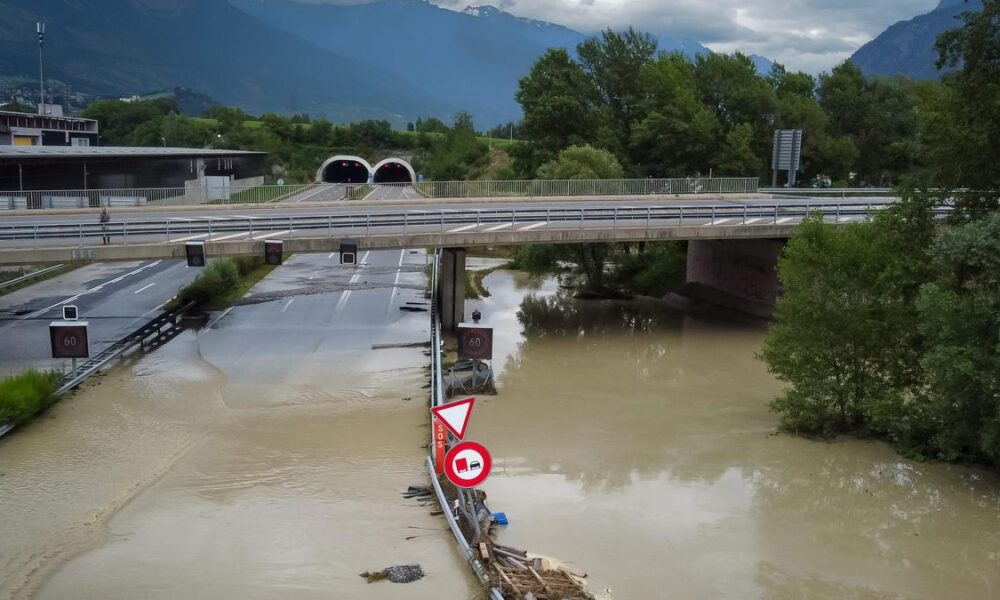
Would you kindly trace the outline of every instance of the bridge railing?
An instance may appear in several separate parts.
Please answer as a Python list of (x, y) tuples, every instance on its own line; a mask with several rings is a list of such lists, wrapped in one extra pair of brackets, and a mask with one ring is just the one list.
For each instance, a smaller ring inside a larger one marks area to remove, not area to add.
[(191, 185), (183, 187), (63, 190), (0, 191), (0, 210), (109, 208), (136, 207), (193, 206), (217, 204), (254, 204), (285, 201), (332, 201), (365, 199), (374, 188), (396, 188), (415, 191), (417, 195), (429, 198), (470, 198), (669, 195), (757, 193), (759, 178), (688, 178), (681, 179), (548, 180), (490, 181), (426, 181), (418, 183), (385, 183), (349, 186), (341, 184), (280, 185)]
[(254, 204), (284, 200), (311, 188), (311, 185), (260, 185), (204, 186), (193, 185), (185, 187), (92, 189), (80, 190), (54, 190), (0, 191), (0, 210), (108, 208), (135, 207), (192, 206), (216, 204)]
[(615, 196), (744, 193), (756, 193), (759, 188), (759, 178), (684, 178), (680, 179), (541, 180), (481, 181), (427, 181), (416, 184), (416, 189), (425, 196), (436, 198), (548, 197), (569, 196)]

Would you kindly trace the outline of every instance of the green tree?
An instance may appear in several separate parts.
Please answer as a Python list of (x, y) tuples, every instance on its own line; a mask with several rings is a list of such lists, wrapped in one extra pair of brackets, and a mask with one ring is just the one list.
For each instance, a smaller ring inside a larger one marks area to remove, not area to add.
[[(118, 146), (129, 145), (135, 129), (146, 123), (156, 121), (169, 114), (178, 112), (175, 100), (168, 98), (160, 98), (152, 100), (129, 102), (114, 100), (98, 100), (89, 105), (82, 113), (83, 118), (98, 119), (101, 133), (101, 144), (107, 146)], [(160, 145), (159, 135), (155, 135), (157, 125), (145, 125), (145, 132), (140, 136), (148, 141), (149, 145)]]
[(630, 142), (633, 124), (642, 117), (644, 93), (640, 75), (644, 67), (652, 62), (656, 53), (657, 42), (650, 36), (630, 28), (623, 33), (609, 29), (604, 31), (599, 38), (593, 37), (578, 45), (577, 52), (582, 70), (588, 75), (593, 88), (597, 90), (600, 101), (612, 121), (616, 155), (625, 158), (624, 150)]
[(772, 404), (787, 429), (809, 433), (831, 434), (849, 432), (867, 435), (888, 435), (898, 439), (906, 434), (901, 429), (904, 399), (918, 382), (920, 347), (914, 301), (926, 273), (922, 271), (934, 226), (924, 203), (909, 202), (878, 216), (874, 222), (835, 227), (824, 224), (819, 217), (810, 217), (794, 232), (779, 263), (779, 275), (784, 292), (777, 302), (774, 319), (768, 330), (761, 355), (771, 372), (789, 386)]
[(948, 460), (987, 462), (1000, 467), (1000, 213), (995, 212), (987, 218), (952, 227), (944, 231), (932, 249), (934, 277), (922, 290), (917, 305), (920, 318), (920, 332), (926, 337), (927, 349), (920, 363), (926, 375), (928, 421), (934, 423), (927, 444), (938, 457)]
[(551, 49), (536, 62), (527, 76), (521, 79), (516, 97), (524, 112), (523, 131), (542, 151), (547, 160), (564, 148), (574, 145), (587, 143), (595, 139), (595, 129), (598, 125), (597, 100), (597, 91), (581, 67), (562, 49)]
[(943, 88), (928, 96), (923, 106), (923, 121), (922, 125), (923, 151), (936, 184), (945, 187), (969, 187), (973, 193), (963, 196), (958, 207), (972, 216), (1000, 207), (997, 192), (1000, 187), (1000, 150), (996, 141), (1000, 138), (1000, 24), (1000, 0), (984, 0), (982, 11), (965, 13), (963, 27), (942, 34), (937, 41), (939, 67), (961, 67), (943, 76)]
[(698, 99), (693, 65), (683, 54), (660, 55), (656, 61), (643, 67), (641, 77), (645, 93), (643, 108), (644, 117), (633, 127), (630, 148), (632, 159), (642, 173), (658, 177), (682, 177), (708, 171), (717, 143), (720, 126), (714, 113)]
[(539, 179), (562, 180), (603, 179), (617, 179), (623, 177), (623, 171), (622, 167), (614, 155), (608, 151), (584, 145), (571, 147), (559, 153), (558, 157), (539, 168), (537, 175)]
[(761, 173), (764, 169), (763, 163), (755, 150), (754, 127), (747, 122), (736, 126), (726, 134), (718, 158), (716, 173), (721, 176), (743, 177)]

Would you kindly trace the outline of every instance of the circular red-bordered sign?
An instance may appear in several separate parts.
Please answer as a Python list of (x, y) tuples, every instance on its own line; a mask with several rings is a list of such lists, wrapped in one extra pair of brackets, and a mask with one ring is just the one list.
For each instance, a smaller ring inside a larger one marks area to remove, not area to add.
[(478, 486), (486, 480), (490, 473), (492, 466), (491, 456), (485, 447), (479, 443), (468, 441), (463, 441), (452, 448), (445, 457), (445, 473), (450, 482), (460, 488), (472, 488)]

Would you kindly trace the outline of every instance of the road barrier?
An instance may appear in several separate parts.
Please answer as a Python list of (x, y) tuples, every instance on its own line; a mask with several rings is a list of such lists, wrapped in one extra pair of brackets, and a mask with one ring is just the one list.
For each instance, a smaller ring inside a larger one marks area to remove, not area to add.
[(217, 204), (238, 205), (300, 200), (308, 201), (317, 196), (325, 197), (324, 202), (362, 199), (377, 188), (411, 190), (425, 198), (511, 198), (515, 197), (675, 195), (706, 194), (757, 193), (759, 186), (759, 178), (685, 178), (679, 179), (551, 180), (487, 181), (431, 181), (416, 183), (386, 183), (351, 186), (336, 184), (226, 186), (198, 185), (168, 188), (139, 188), (72, 190), (0, 191), (0, 209), (25, 210), (141, 207), (192, 206)]
[[(362, 236), (434, 232), (447, 233), (458, 227), (467, 227), (474, 234), (484, 225), (492, 225), (496, 231), (509, 224), (512, 230), (520, 225), (531, 226), (533, 231), (549, 229), (614, 229), (696, 225), (756, 225), (779, 224), (817, 213), (825, 220), (864, 219), (896, 202), (890, 199), (873, 199), (867, 203), (834, 201), (825, 201), (735, 204), (729, 203), (630, 207), (608, 206), (537, 208), (466, 209), (368, 211), (321, 215), (226, 216), (209, 219), (132, 219), (116, 220), (105, 226), (90, 220), (84, 222), (0, 223), (0, 240), (22, 240), (31, 242), (27, 247), (45, 247), (50, 240), (73, 241), (82, 248), (98, 237), (111, 236), (112, 244), (119, 245), (180, 242), (195, 239), (211, 242), (222, 238), (232, 241), (255, 239), (270, 232), (325, 232), (330, 238), (345, 235)], [(936, 209), (939, 214), (948, 214), (952, 208), (945, 206)]]

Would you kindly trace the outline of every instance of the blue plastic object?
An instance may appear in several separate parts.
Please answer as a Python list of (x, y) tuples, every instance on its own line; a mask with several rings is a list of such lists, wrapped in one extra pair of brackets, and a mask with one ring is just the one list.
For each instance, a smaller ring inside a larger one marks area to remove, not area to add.
[(503, 526), (508, 526), (508, 520), (506, 514), (502, 512), (498, 512), (493, 514), (494, 519), (497, 524)]

